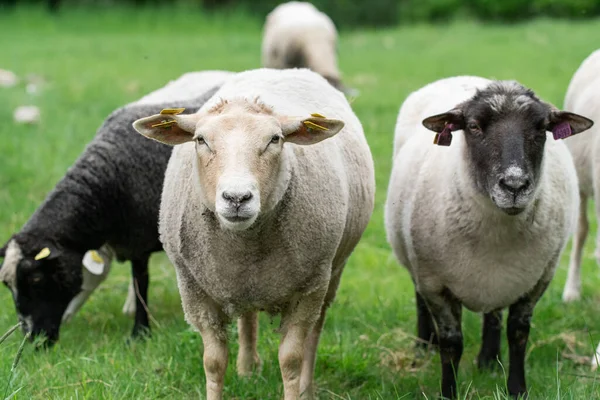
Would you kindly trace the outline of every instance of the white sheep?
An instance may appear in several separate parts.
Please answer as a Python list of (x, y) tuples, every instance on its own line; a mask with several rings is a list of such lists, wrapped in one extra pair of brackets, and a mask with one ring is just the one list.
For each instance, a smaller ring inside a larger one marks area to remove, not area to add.
[(374, 204), (374, 170), (372, 158), (360, 123), (343, 95), (317, 74), (307, 69), (260, 69), (241, 73), (230, 79), (197, 114), (185, 115), (166, 113), (137, 120), (133, 126), (143, 135), (175, 146), (166, 173), (159, 219), (160, 233), (165, 250), (175, 266), (186, 320), (200, 331), (203, 341), (207, 399), (221, 399), (228, 356), (226, 325), (239, 316), (240, 348), (237, 360), (238, 374), (247, 375), (260, 363), (256, 348), (258, 310), (282, 315), (279, 357), (286, 400), (295, 399), (302, 393), (312, 399), (316, 351), (327, 308), (334, 298), (345, 263), (359, 240), (370, 218)]
[(308, 2), (291, 1), (277, 6), (267, 15), (263, 31), (262, 54), (262, 63), (263, 67), (280, 69), (293, 68), (308, 68), (318, 73), (324, 77), (335, 87), (349, 95), (355, 95), (359, 93), (354, 89), (348, 88), (342, 82), (337, 60), (337, 48), (338, 36), (336, 28), (332, 20), (324, 13)]
[(435, 341), (439, 343), (442, 363), (442, 396), (456, 397), (455, 375), (462, 353), (461, 310), (463, 305), (472, 311), (484, 313), (483, 341), (478, 360), (480, 368), (492, 366), (500, 355), (501, 311), (509, 306), (507, 333), (509, 345), (510, 363), (507, 386), (510, 396), (526, 393), (524, 366), (525, 350), (533, 309), (552, 278), (562, 251), (575, 223), (579, 203), (576, 174), (571, 157), (564, 143), (554, 140), (550, 130), (558, 139), (587, 129), (594, 123), (586, 118), (559, 110), (538, 99), (532, 91), (513, 81), (492, 81), (477, 77), (462, 76), (438, 80), (411, 94), (401, 107), (396, 125), (394, 159), (385, 211), (385, 224), (389, 241), (398, 259), (409, 271), (415, 284), (418, 320), (418, 335), (422, 342)]
[[(588, 200), (594, 197), (594, 191), (600, 189), (600, 162), (593, 157), (600, 145), (596, 136), (585, 135), (568, 141), (567, 145), (574, 159), (579, 182), (580, 200), (580, 213), (571, 253), (568, 276), (563, 293), (563, 300), (567, 302), (581, 299), (581, 283), (580, 270), (583, 247), (589, 231), (589, 225), (587, 213)], [(567, 110), (593, 116), (600, 115), (600, 98), (596, 92), (600, 87), (600, 77), (597, 72), (600, 67), (600, 50), (594, 52), (587, 58), (583, 62), (572, 78), (567, 91), (564, 107)], [(599, 241), (596, 245), (596, 258), (600, 263), (600, 236), (597, 236)], [(596, 208), (596, 214), (600, 216), (600, 203)], [(597, 131), (597, 125), (592, 130)], [(598, 176), (595, 180), (594, 176)]]
[[(595, 156), (600, 150), (600, 143), (597, 136), (584, 135), (567, 141), (567, 145), (574, 159), (579, 182), (580, 201), (579, 218), (573, 239), (567, 280), (563, 292), (563, 300), (567, 302), (579, 300), (581, 296), (581, 280), (580, 271), (583, 248), (589, 232), (589, 223), (587, 213), (588, 200), (600, 191), (600, 160)], [(569, 85), (565, 99), (564, 109), (593, 117), (600, 117), (600, 97), (597, 92), (600, 88), (600, 50), (597, 50), (586, 58), (575, 73)], [(596, 370), (600, 356), (600, 344), (592, 360), (592, 368)], [(597, 235), (595, 257), (600, 265), (600, 235)], [(600, 217), (600, 202), (596, 202), (596, 216)], [(592, 130), (597, 133), (598, 129), (596, 125)]]

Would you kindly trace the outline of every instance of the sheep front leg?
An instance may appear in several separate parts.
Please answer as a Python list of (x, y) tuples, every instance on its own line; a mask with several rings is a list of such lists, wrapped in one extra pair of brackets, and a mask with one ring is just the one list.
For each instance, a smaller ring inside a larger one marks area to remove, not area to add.
[(206, 388), (207, 400), (221, 400), (223, 390), (225, 373), (228, 361), (228, 349), (225, 329), (214, 329), (214, 327), (203, 327), (200, 331), (204, 346), (203, 362), (206, 379)]
[(507, 385), (508, 392), (512, 397), (517, 398), (521, 396), (528, 398), (525, 376), (525, 357), (533, 310), (536, 304), (547, 288), (554, 274), (556, 267), (559, 255), (557, 254), (547, 268), (541, 279), (531, 291), (509, 307), (509, 313), (507, 323), (507, 334), (509, 349), (509, 371)]
[[(568, 271), (568, 276), (564, 288), (562, 297), (564, 302), (569, 302), (579, 300), (581, 296), (581, 277), (580, 273), (581, 263), (581, 259), (585, 242), (589, 231), (589, 225), (587, 213), (587, 207), (588, 197), (584, 194), (580, 192), (580, 203), (579, 216), (576, 230), (574, 235)], [(596, 253), (596, 258), (600, 261), (600, 243), (598, 243)]]
[(239, 376), (248, 376), (252, 374), (255, 369), (260, 369), (261, 361), (257, 351), (258, 321), (258, 312), (248, 312), (240, 317), (238, 320), (239, 346), (239, 350), (237, 360), (237, 371)]
[(186, 268), (182, 266), (175, 259), (178, 287), (181, 295), (184, 314), (187, 322), (198, 329), (202, 338), (204, 348), (203, 353), (203, 363), (206, 380), (206, 400), (221, 400), (223, 391), (225, 373), (228, 361), (227, 333), (226, 326), (230, 321), (220, 308), (197, 284), (194, 278)]
[(304, 357), (301, 374), (300, 387), (301, 395), (307, 398), (313, 398), (315, 393), (314, 382), (314, 372), (316, 361), (316, 355), (321, 333), (325, 320), (327, 310), (333, 301), (337, 291), (344, 266), (342, 266), (332, 277), (321, 309), (319, 318), (310, 332), (306, 341), (304, 352)]
[(457, 397), (457, 389), (456, 378), (460, 361), (463, 351), (463, 338), (461, 326), (462, 306), (460, 302), (445, 289), (441, 293), (433, 294), (423, 294), (423, 297), (426, 302), (437, 325), (437, 331), (442, 367), (442, 396), (446, 398), (453, 399)]
[[(282, 316), (282, 338), (279, 349), (279, 359), (280, 367), (284, 388), (284, 400), (297, 400), (300, 396), (300, 383), (303, 366), (305, 348), (308, 334), (313, 328), (317, 319), (319, 318), (325, 295), (326, 290), (321, 289), (314, 292), (301, 298), (294, 307), (293, 304)], [(308, 392), (304, 395), (304, 398), (312, 399), (312, 393)]]

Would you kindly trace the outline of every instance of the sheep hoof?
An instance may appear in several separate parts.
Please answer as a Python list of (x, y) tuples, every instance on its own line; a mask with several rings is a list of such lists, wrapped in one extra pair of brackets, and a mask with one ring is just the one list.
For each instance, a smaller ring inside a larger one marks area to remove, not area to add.
[(151, 331), (149, 327), (141, 326), (135, 326), (131, 335), (127, 340), (127, 344), (130, 345), (135, 342), (143, 342), (150, 338), (151, 336)]
[(497, 359), (496, 355), (492, 356), (485, 355), (479, 354), (477, 361), (478, 369), (481, 371), (495, 371), (500, 369), (501, 365), (501, 361), (499, 357)]
[(255, 374), (258, 374), (262, 369), (262, 361), (258, 355), (259, 354), (255, 354), (251, 359), (247, 359), (246, 357), (238, 358), (237, 363), (237, 372), (240, 377), (249, 377)]
[(563, 302), (567, 303), (571, 302), (578, 301), (581, 299), (581, 294), (579, 290), (569, 288), (564, 291), (562, 296)]

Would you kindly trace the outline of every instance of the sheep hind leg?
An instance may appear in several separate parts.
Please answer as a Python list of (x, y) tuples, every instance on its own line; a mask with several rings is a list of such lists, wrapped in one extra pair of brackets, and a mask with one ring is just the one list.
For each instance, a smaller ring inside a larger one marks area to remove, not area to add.
[(418, 348), (426, 349), (438, 345), (438, 340), (433, 319), (425, 301), (421, 295), (415, 290), (416, 297), (417, 315), (417, 331), (418, 337), (417, 344)]
[(148, 268), (149, 254), (141, 258), (131, 261), (132, 266), (133, 284), (136, 293), (135, 312), (135, 320), (131, 338), (144, 338), (150, 336), (151, 331), (149, 324), (149, 318), (147, 310), (148, 304), (148, 295), (149, 277)]
[[(581, 296), (581, 274), (580, 276), (581, 261), (584, 245), (589, 232), (589, 223), (587, 213), (587, 209), (588, 197), (584, 194), (580, 192), (580, 201), (579, 216), (575, 233), (573, 237), (573, 241), (568, 271), (568, 276), (563, 291), (562, 297), (564, 302), (569, 302), (579, 300)], [(599, 259), (600, 251), (596, 249), (596, 258)], [(596, 247), (600, 250), (600, 242)]]
[(255, 371), (260, 370), (261, 364), (261, 360), (257, 351), (258, 325), (258, 312), (248, 312), (240, 317), (238, 320), (239, 346), (239, 350), (236, 364), (238, 375), (243, 376), (250, 376)]
[[(307, 339), (320, 316), (320, 311), (322, 308), (327, 288), (322, 288), (300, 298), (298, 302), (283, 313), (281, 326), (282, 338), (279, 348), (279, 361), (284, 389), (284, 400), (297, 400), (300, 396), (300, 384), (304, 361), (305, 348), (307, 344)], [(311, 398), (311, 393), (306, 393), (304, 398)]]
[(478, 357), (478, 367), (480, 370), (491, 369), (495, 367), (499, 367), (500, 357), (500, 349), (502, 326), (502, 310), (497, 310), (489, 313), (485, 313), (483, 317), (482, 338), (482, 345)]

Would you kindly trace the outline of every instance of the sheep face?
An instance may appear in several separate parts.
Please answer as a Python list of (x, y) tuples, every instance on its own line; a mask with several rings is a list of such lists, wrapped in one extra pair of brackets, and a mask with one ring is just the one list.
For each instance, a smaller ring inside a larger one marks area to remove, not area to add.
[(446, 129), (455, 130), (460, 129), (464, 130), (465, 152), (472, 180), (479, 192), (488, 197), (497, 208), (510, 215), (520, 214), (532, 203), (540, 180), (547, 132), (568, 124), (572, 135), (590, 128), (594, 122), (586, 118), (575, 114), (560, 111), (538, 99), (532, 91), (515, 82), (500, 82), (493, 83), (486, 88), (477, 92), (473, 97), (446, 113), (427, 118), (423, 122), (424, 126), (439, 133)]
[(316, 113), (306, 118), (296, 118), (276, 115), (271, 108), (257, 101), (237, 100), (223, 101), (207, 111), (195, 114), (181, 115), (170, 115), (160, 114), (138, 120), (134, 124), (134, 128), (145, 136), (171, 145), (194, 141), (196, 156), (195, 162), (202, 200), (207, 207), (216, 214), (223, 228), (231, 230), (245, 230), (252, 226), (263, 210), (267, 209), (280, 189), (285, 186), (284, 162), (285, 154), (284, 147), (285, 143), (308, 145), (317, 143), (334, 135), (344, 127), (343, 122), (325, 118)]
[[(81, 289), (82, 280), (81, 261), (83, 255), (77, 252), (61, 249), (51, 244), (40, 244), (32, 246), (26, 238), (18, 238), (14, 237), (0, 253), (4, 260), (0, 273), (1, 280), (11, 291), (19, 320), (25, 333), (31, 333), (31, 340), (41, 335), (46, 337), (45, 345), (53, 345), (58, 339), (62, 316), (69, 303)], [(72, 268), (75, 264), (78, 268)]]

